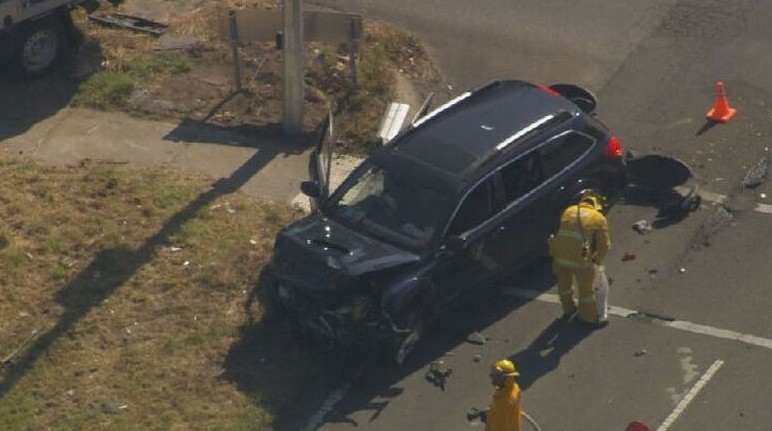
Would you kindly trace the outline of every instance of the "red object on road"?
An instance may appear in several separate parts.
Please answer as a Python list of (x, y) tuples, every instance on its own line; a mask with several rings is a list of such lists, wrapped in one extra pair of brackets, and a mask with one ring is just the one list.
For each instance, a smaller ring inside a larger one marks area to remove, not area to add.
[(626, 252), (622, 257), (622, 259), (621, 259), (623, 262), (633, 260), (636, 258), (635, 254), (628, 252)]
[(625, 431), (654, 431), (646, 425), (639, 421), (633, 421), (635, 422), (631, 422), (626, 428)]

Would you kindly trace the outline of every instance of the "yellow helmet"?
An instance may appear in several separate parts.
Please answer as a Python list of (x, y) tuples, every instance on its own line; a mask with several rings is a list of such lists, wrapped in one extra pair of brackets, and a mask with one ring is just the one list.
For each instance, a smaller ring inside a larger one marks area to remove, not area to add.
[(602, 212), (605, 208), (606, 203), (606, 199), (602, 196), (591, 190), (586, 190), (588, 191), (583, 191), (580, 195), (578, 202), (580, 205), (583, 204), (587, 205), (598, 211)]
[(519, 375), (513, 362), (507, 359), (503, 359), (498, 361), (494, 364), (494, 368), (504, 376), (517, 376)]

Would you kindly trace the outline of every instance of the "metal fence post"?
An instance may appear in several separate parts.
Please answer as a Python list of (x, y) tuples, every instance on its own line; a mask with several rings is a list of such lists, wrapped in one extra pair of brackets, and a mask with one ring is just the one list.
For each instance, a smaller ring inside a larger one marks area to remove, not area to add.
[(242, 83), (240, 59), (238, 49), (239, 40), (237, 23), (235, 11), (231, 10), (229, 13), (229, 23), (231, 47), (234, 64), (234, 75), (236, 90), (236, 92), (242, 92)]

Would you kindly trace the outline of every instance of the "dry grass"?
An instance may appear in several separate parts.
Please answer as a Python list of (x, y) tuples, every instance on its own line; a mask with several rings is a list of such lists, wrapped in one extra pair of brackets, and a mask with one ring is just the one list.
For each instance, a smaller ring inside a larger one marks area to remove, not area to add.
[[(81, 105), (128, 111), (138, 115), (159, 118), (204, 120), (223, 127), (260, 126), (276, 124), (282, 122), (282, 53), (270, 42), (245, 44), (240, 50), (244, 92), (237, 97), (229, 98), (232, 87), (232, 60), (229, 45), (217, 38), (216, 27), (228, 9), (258, 8), (279, 10), (279, 2), (224, 0), (218, 3), (202, 3), (190, 11), (172, 17), (168, 33), (195, 36), (199, 46), (191, 50), (165, 54), (152, 50), (153, 37), (120, 29), (111, 29), (87, 23), (84, 16), (78, 20), (79, 27), (83, 28), (90, 46), (103, 58), (102, 67), (81, 86), (74, 102)], [(416, 36), (382, 22), (365, 21), (364, 36), (359, 44), (357, 92), (353, 92), (348, 46), (318, 43), (306, 43), (306, 80), (305, 127), (310, 130), (324, 118), (330, 106), (337, 108), (336, 124), (342, 152), (361, 154), (368, 153), (380, 144), (376, 139), (377, 129), (388, 102), (395, 99), (394, 72), (398, 70), (412, 81), (417, 89), (425, 95), (438, 85), (439, 76)], [(212, 85), (212, 77), (224, 83)]]
[(44, 168), (28, 161), (4, 158), (0, 162), (0, 174), (5, 180), (0, 199), (0, 360), (22, 347), (0, 370), (0, 430), (144, 430), (265, 429), (299, 391), (302, 379), (317, 371), (312, 351), (306, 352), (283, 333), (262, 327), (262, 308), (255, 298), (262, 268), (270, 257), (275, 231), (295, 217), (284, 206), (234, 193), (221, 193), (208, 179), (165, 170), (132, 171), (122, 166), (90, 161), (78, 167)]

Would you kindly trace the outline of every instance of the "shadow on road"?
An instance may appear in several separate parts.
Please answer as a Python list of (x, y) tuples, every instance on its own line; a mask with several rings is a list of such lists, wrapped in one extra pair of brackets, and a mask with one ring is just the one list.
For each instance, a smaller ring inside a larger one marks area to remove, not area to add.
[(562, 357), (592, 333), (591, 329), (578, 325), (573, 322), (566, 322), (560, 319), (556, 319), (540, 333), (538, 337), (527, 347), (509, 358), (522, 370), (526, 370), (517, 379), (520, 386), (523, 390), (528, 389), (536, 380), (557, 368)]
[(66, 78), (63, 73), (55, 72), (32, 81), (21, 81), (12, 79), (0, 72), (0, 93), (4, 101), (0, 104), (0, 141), (22, 134), (39, 122), (51, 116), (69, 104), (77, 89), (77, 84)]
[(299, 147), (294, 142), (307, 142), (304, 138), (290, 140), (286, 138), (280, 124), (270, 124), (258, 126), (248, 125), (242, 125), (231, 127), (226, 127), (208, 123), (204, 120), (200, 121), (191, 119), (184, 119), (172, 130), (163, 137), (164, 140), (180, 143), (185, 143), (189, 142), (217, 144), (253, 148), (260, 144), (261, 148), (267, 142), (277, 142), (278, 147), (289, 153), (299, 153), (306, 148), (304, 143)]
[(81, 82), (97, 68), (103, 56), (101, 47), (97, 44), (89, 44), (88, 49), (84, 48), (82, 32), (74, 26), (71, 42), (73, 49), (67, 48), (60, 64), (45, 75), (32, 79), (23, 79), (15, 76), (9, 65), (0, 63), (0, 94), (2, 98), (0, 105), (0, 141), (22, 134), (39, 122), (53, 115), (70, 104)]
[[(322, 413), (326, 423), (345, 423), (364, 429), (377, 420), (392, 400), (403, 392), (400, 382), (410, 375), (425, 368), (433, 361), (465, 342), (470, 333), (482, 331), (529, 301), (491, 288), (462, 302), (460, 306), (444, 314), (427, 332), (422, 345), (413, 352), (402, 366), (397, 366), (387, 357), (370, 354), (347, 360), (327, 361), (319, 364), (315, 380), (308, 385), (315, 393), (301, 392), (300, 398), (284, 404), (265, 405), (275, 409), (273, 427), (278, 431), (295, 431), (301, 429), (313, 417)], [(286, 346), (286, 337), (292, 337), (291, 333), (280, 323), (281, 319), (275, 316), (258, 322), (248, 323), (240, 341), (232, 347), (224, 364), (225, 378), (233, 382), (250, 398), (271, 402), (262, 389), (271, 378), (259, 360), (261, 349), (269, 349), (273, 346)], [(532, 385), (537, 379), (556, 367), (562, 356), (593, 332), (584, 328), (564, 328), (555, 323), (545, 329), (539, 337), (527, 348), (513, 355), (527, 380), (523, 381), (524, 388)], [(546, 292), (555, 284), (548, 259), (543, 259), (496, 285), (513, 286), (527, 286), (539, 293)], [(246, 306), (251, 307), (250, 301), (260, 302), (270, 310), (270, 305), (262, 295), (271, 278), (267, 274), (255, 288)], [(323, 404), (341, 388), (346, 388), (346, 396), (333, 408)], [(359, 423), (354, 412), (367, 412), (367, 423)], [(319, 358), (313, 350), (309, 349), (310, 358)], [(543, 356), (545, 349), (550, 351)]]

